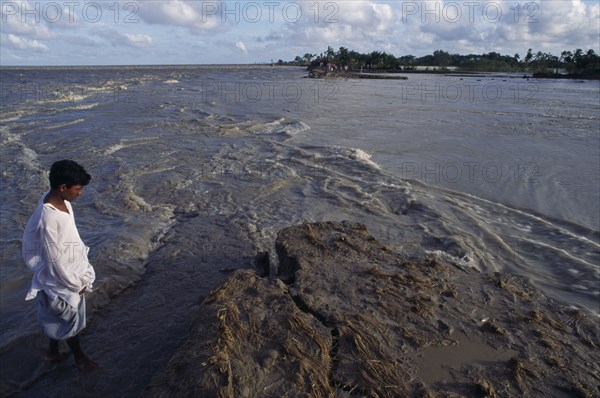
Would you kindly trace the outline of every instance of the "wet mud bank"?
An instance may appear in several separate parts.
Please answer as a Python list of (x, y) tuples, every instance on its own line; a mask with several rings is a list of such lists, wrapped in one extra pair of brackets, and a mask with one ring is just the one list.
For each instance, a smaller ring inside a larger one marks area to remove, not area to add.
[(346, 222), (306, 224), (280, 230), (275, 244), (280, 266), (275, 277), (266, 255), (259, 257), (261, 272), (237, 270), (226, 282), (203, 301), (192, 322), (188, 339), (172, 358), (166, 368), (153, 379), (146, 392), (153, 397), (440, 397), (484, 397), (517, 396), (591, 397), (600, 395), (600, 340), (597, 322), (586, 313), (566, 307), (546, 298), (520, 278), (499, 273), (487, 274), (427, 257), (408, 258), (392, 251), (372, 237), (363, 224)]

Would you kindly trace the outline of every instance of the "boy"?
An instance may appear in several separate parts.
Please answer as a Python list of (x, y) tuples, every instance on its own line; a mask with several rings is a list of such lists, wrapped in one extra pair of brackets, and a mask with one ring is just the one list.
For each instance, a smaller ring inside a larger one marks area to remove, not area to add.
[(73, 354), (79, 371), (88, 372), (100, 366), (90, 359), (81, 349), (78, 334), (86, 326), (85, 301), (84, 292), (91, 291), (95, 276), (95, 272), (87, 257), (89, 249), (80, 238), (75, 222), (71, 202), (77, 199), (83, 192), (83, 187), (89, 183), (91, 177), (82, 166), (71, 160), (60, 160), (51, 166), (49, 178), (51, 190), (41, 198), (36, 209), (28, 221), (23, 235), (22, 248), (23, 257), (27, 267), (34, 272), (31, 287), (25, 299), (30, 300), (37, 297), (39, 321), (43, 332), (50, 338), (49, 349), (45, 359), (52, 362), (61, 361), (64, 356), (59, 353), (59, 340), (65, 340)]

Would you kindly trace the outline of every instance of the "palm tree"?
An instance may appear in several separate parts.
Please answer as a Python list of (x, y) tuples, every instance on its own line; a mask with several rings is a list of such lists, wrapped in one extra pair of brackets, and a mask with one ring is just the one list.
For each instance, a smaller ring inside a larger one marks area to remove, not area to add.
[(337, 55), (337, 62), (342, 65), (348, 65), (348, 64), (350, 60), (349, 50), (348, 49), (344, 47), (340, 47), (338, 52)]
[(326, 52), (326, 54), (328, 61), (334, 57), (335, 53), (335, 52), (331, 46), (328, 46), (328, 48)]
[(349, 52), (349, 62), (350, 66), (352, 69), (356, 69), (357, 64), (360, 64), (361, 54), (353, 50)]
[(368, 62), (371, 66), (373, 69), (373, 64), (375, 68), (377, 68), (381, 59), (382, 55), (382, 53), (378, 51), (373, 51), (372, 53), (368, 55)]
[(534, 67), (534, 71), (537, 73), (545, 73), (547, 68), (548, 54), (541, 52), (543, 51), (538, 51), (535, 56), (533, 61)]
[(387, 69), (397, 69), (399, 61), (398, 60), (393, 54), (388, 54), (384, 52), (382, 55), (382, 59), (383, 67)]
[(573, 54), (569, 51), (562, 51), (561, 55), (559, 59), (559, 62), (566, 64), (566, 69), (570, 74), (571, 66), (573, 59), (572, 60)]
[(527, 67), (531, 61), (532, 61), (533, 57), (532, 49), (531, 48), (529, 49), (528, 50), (524, 60), (526, 65)]
[(415, 61), (416, 57), (412, 55), (408, 55), (400, 57), (400, 63), (404, 66), (413, 66)]

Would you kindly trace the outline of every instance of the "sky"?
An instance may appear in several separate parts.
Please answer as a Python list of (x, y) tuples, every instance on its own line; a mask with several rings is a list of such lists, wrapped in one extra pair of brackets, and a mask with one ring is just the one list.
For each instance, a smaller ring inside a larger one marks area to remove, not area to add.
[(306, 54), (321, 54), (330, 46), (336, 50), (342, 47), (361, 52), (384, 51), (398, 56), (407, 55), (423, 56), (439, 50), (462, 54), (480, 54), (494, 51), (506, 55), (520, 54), (522, 59), (529, 48), (558, 55), (564, 50), (591, 49), (600, 54), (600, 2), (584, 0), (503, 1), (473, 0), (441, 1), (359, 0), (337, 1), (305, 0), (223, 1), (177, 0), (65, 0), (47, 1), (21, 0), (9, 1), (1, 0), (0, 66), (83, 65), (202, 64), (244, 64), (267, 63), (281, 59), (287, 61)]

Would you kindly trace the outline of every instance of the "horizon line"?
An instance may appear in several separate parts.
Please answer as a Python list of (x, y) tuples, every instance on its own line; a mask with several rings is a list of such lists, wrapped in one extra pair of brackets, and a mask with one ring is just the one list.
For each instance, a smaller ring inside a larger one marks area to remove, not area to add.
[[(94, 64), (52, 65), (4, 65), (0, 64), (0, 69), (3, 68), (58, 68), (81, 67), (163, 67), (186, 66), (242, 66), (271, 65), (271, 62), (256, 62), (254, 63), (205, 63), (207, 64), (199, 63), (195, 63), (189, 64), (185, 63), (177, 64)], [(295, 66), (293, 65), (277, 65), (277, 63), (273, 63), (273, 66)]]

